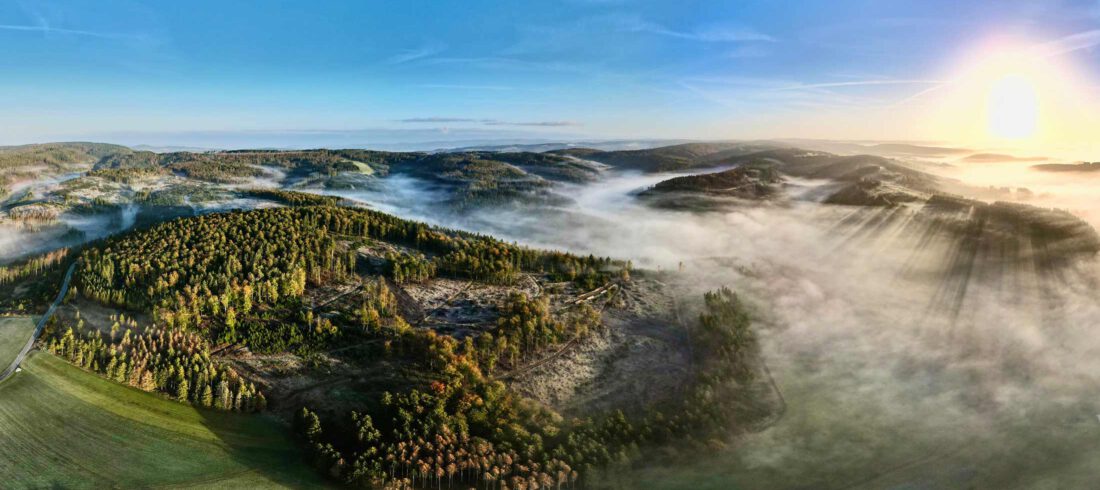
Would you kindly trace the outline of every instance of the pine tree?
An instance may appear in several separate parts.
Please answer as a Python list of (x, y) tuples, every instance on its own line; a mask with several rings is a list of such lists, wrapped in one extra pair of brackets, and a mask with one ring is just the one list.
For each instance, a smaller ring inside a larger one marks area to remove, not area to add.
[(188, 402), (189, 384), (186, 378), (181, 378), (178, 383), (176, 393), (176, 399), (181, 402)]
[(233, 402), (229, 386), (227, 381), (223, 380), (219, 384), (217, 393), (215, 397), (215, 406), (223, 410), (230, 410)]
[(202, 392), (201, 399), (201, 405), (207, 408), (211, 407), (213, 402), (213, 393), (210, 385), (205, 385)]

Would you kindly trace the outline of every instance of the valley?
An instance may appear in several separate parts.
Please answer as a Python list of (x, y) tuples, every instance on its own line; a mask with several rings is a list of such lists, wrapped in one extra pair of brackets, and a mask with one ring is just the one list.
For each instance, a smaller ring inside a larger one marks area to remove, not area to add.
[[(1032, 435), (1036, 420), (1007, 411), (1004, 393), (1014, 393), (1014, 407), (1052, 417), (1077, 417), (1088, 404), (1051, 408), (1031, 397), (1066, 396), (1082, 387), (1042, 383), (1061, 369), (1033, 360), (1076, 352), (1040, 351), (1025, 337), (1003, 335), (986, 318), (1022, 325), (1076, 324), (1098, 305), (1084, 298), (1100, 240), (1087, 217), (1030, 204), (1052, 196), (1009, 192), (1012, 201), (993, 201), (991, 189), (903, 156), (841, 155), (754, 141), (620, 151), (402, 153), (344, 150), (148, 154), (123, 148), (49, 146), (62, 154), (64, 179), (50, 177), (12, 187), (3, 205), (10, 246), (4, 252), (5, 312), (21, 316), (44, 312), (69, 265), (76, 264), (72, 291), (47, 326), (36, 352), (0, 390), (57, 393), (50, 414), (83, 400), (90, 435), (139, 410), (168, 411), (177, 431), (207, 435), (193, 424), (218, 419), (207, 431), (233, 439), (238, 419), (258, 432), (218, 450), (232, 455), (210, 479), (197, 479), (189, 457), (161, 477), (174, 484), (304, 487), (319, 484), (384, 487), (525, 484), (619, 487), (638, 478), (669, 488), (721, 488), (730, 481), (771, 487), (811, 481), (819, 488), (920, 481), (939, 448), (961, 437), (1000, 441), (1007, 426)], [(20, 475), (28, 485), (95, 477), (79, 464), (61, 463), (48, 476)], [(972, 445), (958, 451), (959, 481), (986, 481), (966, 463), (988, 457)], [(146, 439), (178, 437), (134, 429), (134, 436), (110, 439), (110, 451), (135, 451)], [(20, 432), (38, 454), (65, 454), (59, 434), (37, 439)], [(935, 394), (901, 419), (891, 406), (921, 389)], [(267, 457), (253, 449), (247, 437), (283, 440)], [(903, 451), (887, 443), (914, 430), (928, 435)], [(126, 468), (113, 468), (109, 484), (127, 485)], [(799, 468), (790, 461), (807, 451), (823, 453)], [(878, 452), (835, 453), (840, 442)], [(23, 338), (19, 317), (10, 318), (12, 338)], [(859, 403), (844, 398), (858, 385), (864, 393)], [(940, 355), (969, 367), (945, 369)], [(966, 422), (984, 417), (998, 421), (990, 426)], [(12, 406), (9, 418), (33, 408)], [(1077, 339), (1076, 326), (1058, 335)], [(112, 406), (120, 396), (136, 406)]]

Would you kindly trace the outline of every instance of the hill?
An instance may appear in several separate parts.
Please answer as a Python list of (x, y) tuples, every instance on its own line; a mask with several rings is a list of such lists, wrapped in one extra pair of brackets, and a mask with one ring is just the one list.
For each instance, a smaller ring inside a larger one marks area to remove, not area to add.
[[(736, 167), (733, 171), (676, 178), (657, 184), (646, 196), (675, 190), (680, 195), (693, 194), (747, 198), (745, 185), (752, 184), (752, 194), (776, 196), (774, 185), (781, 176), (833, 181), (837, 186), (825, 197), (826, 202), (837, 204), (884, 206), (921, 199), (940, 190), (943, 183), (939, 178), (913, 169), (891, 159), (870, 155), (845, 156), (797, 149), (772, 149), (745, 154), (721, 157), (711, 163)], [(721, 188), (726, 183), (732, 184), (725, 189)]]
[(976, 153), (960, 159), (961, 161), (968, 162), (978, 162), (982, 163), (995, 162), (1028, 162), (1043, 161), (1048, 158), (1040, 156), (1023, 157), (1019, 157), (1011, 155), (994, 153)]
[(718, 142), (714, 143), (691, 143), (641, 150), (603, 151), (584, 148), (560, 150), (549, 152), (553, 154), (567, 155), (602, 163), (620, 170), (633, 170), (649, 173), (679, 171), (697, 168), (715, 167), (721, 165), (723, 158), (759, 151), (769, 146), (759, 144), (735, 142)]
[(1083, 173), (1100, 172), (1100, 162), (1081, 162), (1083, 163), (1071, 164), (1043, 164), (1035, 165), (1031, 167), (1036, 170), (1046, 172), (1061, 172), (1070, 173), (1079, 172)]
[(298, 462), (301, 456), (279, 424), (265, 418), (196, 409), (118, 384), (81, 370), (49, 354), (36, 352), (24, 363), (24, 371), (0, 384), (0, 474), (5, 475), (4, 488), (129, 488), (167, 485), (197, 487), (301, 488), (322, 486), (322, 482)]
[(707, 199), (694, 199), (695, 195), (702, 194), (709, 197), (747, 199), (752, 200), (768, 198), (780, 192), (779, 185), (784, 181), (773, 165), (754, 165), (750, 164), (719, 172), (678, 177), (663, 181), (639, 193), (638, 197), (648, 203), (659, 207), (679, 209), (703, 209), (711, 207)]

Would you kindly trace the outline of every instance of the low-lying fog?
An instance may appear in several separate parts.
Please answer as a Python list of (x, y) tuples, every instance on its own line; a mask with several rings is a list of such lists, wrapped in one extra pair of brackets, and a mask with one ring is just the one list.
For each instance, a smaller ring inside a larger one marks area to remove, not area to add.
[(1092, 258), (1050, 270), (1026, 254), (998, 254), (935, 230), (909, 210), (859, 209), (800, 202), (789, 205), (755, 205), (721, 213), (699, 214), (654, 210), (638, 205), (630, 194), (670, 176), (617, 175), (598, 183), (568, 190), (575, 206), (531, 212), (478, 212), (462, 218), (439, 214), (436, 195), (424, 190), (424, 183), (392, 176), (379, 191), (334, 192), (406, 217), (493, 234), (527, 244), (633, 259), (637, 265), (672, 269), (684, 262), (683, 282), (700, 291), (724, 284), (735, 286), (756, 308), (766, 361), (789, 407), (781, 420), (766, 430), (741, 436), (734, 445), (689, 467), (662, 467), (613, 476), (611, 486), (631, 489), (638, 485), (689, 488), (832, 488), (1075, 487), (1100, 477), (1100, 401), (1098, 397), (1100, 302), (1095, 294), (1100, 268)]

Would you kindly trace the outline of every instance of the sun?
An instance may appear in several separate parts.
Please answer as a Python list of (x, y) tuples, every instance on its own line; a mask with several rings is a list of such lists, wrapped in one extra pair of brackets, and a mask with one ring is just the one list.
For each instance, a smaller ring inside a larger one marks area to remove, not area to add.
[(990, 136), (997, 139), (1014, 140), (1028, 139), (1035, 135), (1038, 123), (1038, 99), (1035, 84), (1027, 77), (1021, 74), (1008, 74), (993, 80), (989, 88), (986, 103), (987, 130)]

